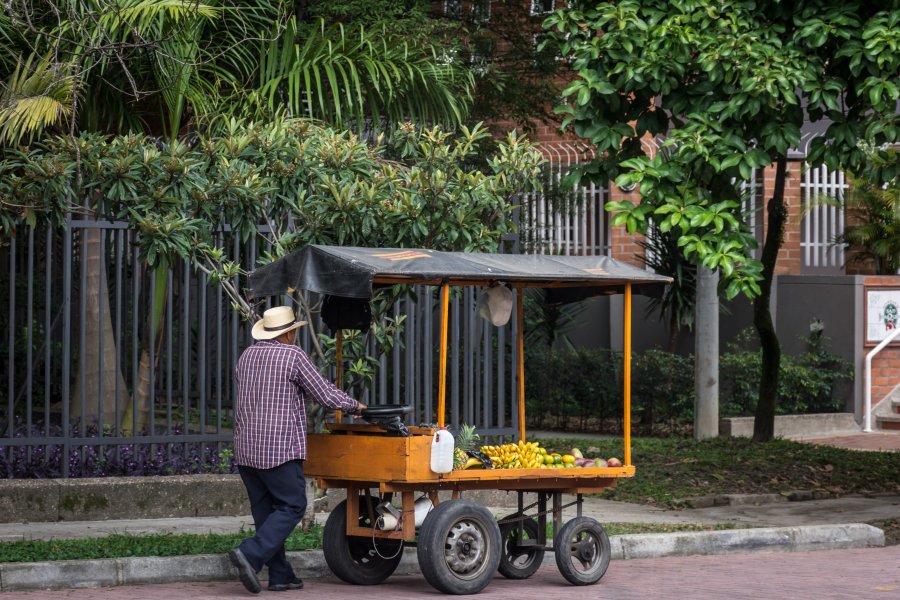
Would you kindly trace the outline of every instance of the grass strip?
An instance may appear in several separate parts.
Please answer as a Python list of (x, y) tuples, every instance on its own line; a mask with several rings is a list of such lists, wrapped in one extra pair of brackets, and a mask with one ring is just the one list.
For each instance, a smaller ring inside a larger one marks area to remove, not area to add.
[[(182, 534), (148, 535), (113, 534), (105, 537), (68, 539), (0, 542), (0, 563), (37, 562), (61, 560), (85, 560), (153, 556), (179, 556), (203, 554), (223, 554), (250, 535), (253, 531), (236, 534)], [(667, 533), (732, 529), (743, 526), (732, 524), (673, 524), (651, 523), (603, 523), (604, 528), (610, 536), (646, 533)], [(321, 549), (322, 528), (318, 526), (308, 532), (295, 531), (288, 539), (286, 546), (288, 552)], [(552, 540), (552, 530), (547, 533)]]
[[(207, 554), (223, 554), (236, 546), (244, 539), (254, 533), (250, 531), (232, 534), (171, 534), (149, 535), (114, 534), (105, 537), (68, 539), (8, 541), (0, 542), (0, 563), (53, 561), (58, 560), (86, 560), (131, 557), (156, 557)], [(322, 536), (322, 527), (316, 526), (308, 532), (294, 531), (285, 543), (286, 551), (301, 551), (321, 548)]]
[[(682, 499), (713, 494), (786, 493), (799, 490), (821, 490), (834, 497), (855, 494), (900, 493), (900, 452), (864, 452), (778, 439), (763, 443), (756, 443), (746, 438), (721, 438), (699, 441), (688, 438), (671, 437), (667, 438), (632, 438), (632, 462), (636, 468), (635, 477), (618, 479), (616, 487), (603, 493), (602, 498), (668, 507), (679, 507)], [(624, 458), (622, 439), (592, 440), (568, 438), (540, 439), (544, 447), (561, 452), (577, 447), (587, 456)]]
[(602, 524), (608, 535), (612, 536), (653, 533), (670, 533), (712, 531), (752, 528), (753, 526), (745, 524), (725, 523), (710, 524), (662, 523), (604, 523)]

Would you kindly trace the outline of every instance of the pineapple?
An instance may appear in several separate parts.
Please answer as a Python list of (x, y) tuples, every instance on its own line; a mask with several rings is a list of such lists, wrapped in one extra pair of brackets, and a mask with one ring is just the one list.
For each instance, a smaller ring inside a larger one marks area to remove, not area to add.
[(480, 437), (475, 430), (475, 426), (462, 424), (455, 438), (454, 467), (455, 470), (464, 468), (469, 457), (466, 453), (467, 450), (472, 450), (478, 447)]

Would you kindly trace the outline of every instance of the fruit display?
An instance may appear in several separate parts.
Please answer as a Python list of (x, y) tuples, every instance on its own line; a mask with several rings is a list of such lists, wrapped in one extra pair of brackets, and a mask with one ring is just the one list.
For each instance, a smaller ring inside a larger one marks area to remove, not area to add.
[[(536, 442), (519, 441), (518, 443), (510, 443), (499, 445), (486, 445), (481, 447), (481, 451), (489, 458), (495, 468), (506, 469), (532, 468), (551, 469), (610, 467), (621, 467), (622, 463), (618, 458), (612, 457), (608, 459), (598, 458), (586, 458), (577, 447), (564, 454), (548, 450)], [(480, 461), (470, 460), (465, 468), (482, 468)]]
[(471, 462), (473, 457), (468, 454), (468, 451), (473, 450), (478, 442), (480, 441), (480, 437), (476, 430), (475, 426), (462, 424), (455, 436), (454, 440), (455, 444), (454, 457), (454, 470), (465, 469), (474, 467), (475, 463)]
[(481, 451), (489, 457), (495, 468), (511, 469), (516, 468), (546, 468), (546, 461), (547, 451), (536, 442), (525, 442), (521, 440), (517, 443), (511, 443), (500, 445), (481, 446)]

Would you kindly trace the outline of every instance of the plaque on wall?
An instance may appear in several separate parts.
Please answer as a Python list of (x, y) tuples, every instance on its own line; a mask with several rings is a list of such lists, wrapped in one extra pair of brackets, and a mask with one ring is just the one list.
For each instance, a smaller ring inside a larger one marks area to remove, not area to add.
[[(900, 325), (900, 287), (865, 287), (865, 345), (876, 345), (896, 331)], [(894, 339), (896, 343), (900, 343), (900, 336)]]

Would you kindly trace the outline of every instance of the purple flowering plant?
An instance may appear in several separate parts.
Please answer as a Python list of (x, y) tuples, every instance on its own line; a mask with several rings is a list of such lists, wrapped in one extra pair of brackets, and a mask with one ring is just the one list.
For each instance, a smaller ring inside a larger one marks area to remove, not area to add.
[[(138, 434), (130, 443), (104, 443), (99, 440), (111, 436), (110, 428), (104, 428), (102, 438), (96, 425), (89, 425), (78, 439), (89, 439), (92, 443), (85, 444), (69, 439), (67, 452), (62, 427), (56, 424), (46, 428), (41, 422), (29, 426), (16, 421), (12, 438), (59, 438), (58, 442), (29, 445), (0, 447), (0, 479), (27, 478), (59, 478), (64, 476), (63, 462), (68, 461), (68, 476), (73, 478), (131, 476), (150, 476), (236, 472), (230, 442), (141, 442)], [(183, 427), (174, 424), (170, 436), (175, 437), (183, 433)], [(69, 431), (80, 431), (76, 422)], [(0, 431), (5, 431), (7, 426), (0, 424)]]

